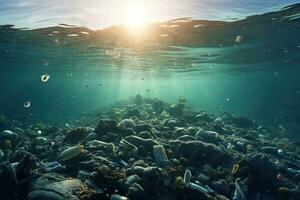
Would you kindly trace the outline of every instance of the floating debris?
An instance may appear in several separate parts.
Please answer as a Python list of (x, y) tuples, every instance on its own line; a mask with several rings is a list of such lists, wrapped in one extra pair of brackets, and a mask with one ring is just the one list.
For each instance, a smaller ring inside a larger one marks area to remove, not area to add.
[(243, 36), (239, 35), (237, 35), (235, 39), (236, 44), (237, 43), (241, 43), (243, 40)]
[(78, 37), (80, 35), (76, 34), (67, 34), (68, 37)]
[(42, 82), (46, 82), (50, 79), (50, 75), (48, 74), (45, 74), (41, 75), (41, 80)]
[(195, 27), (194, 28), (202, 27), (206, 25), (198, 24), (193, 26)]
[(81, 31), (80, 33), (85, 35), (89, 35), (90, 33), (89, 32)]
[(23, 108), (27, 108), (31, 107), (31, 102), (29, 101), (25, 102), (24, 102), (23, 106), (25, 107)]

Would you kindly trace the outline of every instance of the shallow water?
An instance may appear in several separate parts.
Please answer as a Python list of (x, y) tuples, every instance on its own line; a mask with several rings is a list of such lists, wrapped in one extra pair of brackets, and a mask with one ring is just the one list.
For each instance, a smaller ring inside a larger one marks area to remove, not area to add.
[[(0, 10), (3, 19), (15, 21), (21, 16), (10, 14), (13, 8), (35, 14), (41, 14), (40, 9), (56, 10), (56, 17), (49, 17), (49, 12), (28, 27), (26, 16), (14, 25), (0, 25), (0, 199), (10, 200), (69, 199), (87, 200), (100, 199), (173, 199), (232, 199), (236, 200), (255, 199), (300, 199), (300, 150), (299, 146), (300, 116), (300, 3), (277, 9), (284, 4), (275, 0), (272, 8), (265, 2), (254, 5), (246, 1), (230, 9), (233, 1), (216, 3), (214, 13), (208, 12), (213, 4), (187, 3), (180, 12), (192, 6), (207, 10), (206, 14), (198, 15), (191, 11), (191, 16), (205, 17), (206, 20), (180, 18), (167, 21), (149, 23), (140, 30), (133, 30), (123, 24), (95, 30), (95, 19), (81, 26), (54, 23), (66, 16), (65, 24), (74, 22), (68, 17), (71, 9), (62, 9), (69, 3), (43, 2), (33, 7), (34, 2), (22, 2), (13, 6), (7, 1)], [(92, 0), (85, 8), (93, 13), (91, 9)], [(84, 14), (78, 0), (78, 9)], [(109, 19), (101, 24), (113, 22)], [(259, 13), (247, 17), (249, 13)], [(85, 22), (85, 18), (77, 23)]]
[[(228, 112), (249, 117), (267, 125), (286, 127), (290, 134), (296, 136), (299, 129), (300, 111), (299, 58), (300, 54), (299, 21), (299, 4), (281, 10), (263, 15), (252, 16), (245, 19), (233, 22), (226, 22), (184, 19), (149, 25), (148, 30), (152, 35), (130, 37), (123, 27), (119, 27), (97, 31), (84, 28), (63, 25), (61, 26), (30, 30), (17, 29), (11, 26), (1, 26), (0, 31), (1, 88), (0, 112), (11, 118), (21, 118), (25, 120), (38, 120), (46, 122), (65, 121), (72, 119), (81, 114), (95, 111), (102, 107), (138, 94), (147, 97), (157, 97), (171, 102), (177, 100), (181, 96), (187, 98), (189, 105), (213, 113), (219, 113)], [(50, 74), (50, 79), (46, 82), (40, 81), (42, 74)], [(32, 103), (29, 108), (24, 108), (23, 104), (28, 101)]]

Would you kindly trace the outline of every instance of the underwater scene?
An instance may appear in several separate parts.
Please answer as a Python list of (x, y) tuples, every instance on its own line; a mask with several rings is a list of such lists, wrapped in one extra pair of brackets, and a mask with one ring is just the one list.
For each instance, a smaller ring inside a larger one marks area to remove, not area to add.
[(291, 0), (271, 1), (204, 0), (172, 1), (110, 1), (106, 0), (86, 2), (79, 0), (72, 1), (0, 0), (0, 200), (192, 200), (300, 200), (300, 3)]

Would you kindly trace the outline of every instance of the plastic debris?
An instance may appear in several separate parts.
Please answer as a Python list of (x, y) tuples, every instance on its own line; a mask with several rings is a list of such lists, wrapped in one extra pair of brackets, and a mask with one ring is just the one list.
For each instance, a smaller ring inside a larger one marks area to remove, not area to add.
[(48, 74), (45, 74), (41, 75), (41, 80), (42, 82), (46, 82), (50, 79), (50, 75)]
[(58, 157), (58, 160), (65, 161), (69, 160), (83, 152), (84, 148), (84, 146), (82, 145), (77, 145), (72, 147), (71, 147), (67, 149), (62, 152), (61, 153)]
[(192, 175), (190, 170), (186, 170), (184, 176), (184, 182), (186, 186), (187, 187), (194, 190), (198, 191), (204, 194), (208, 194), (208, 190), (205, 188), (201, 186), (191, 182), (191, 179)]
[(242, 180), (239, 178), (238, 177), (235, 181), (235, 188), (236, 186), (235, 190), (234, 195), (232, 200), (246, 200), (246, 197), (242, 189), (241, 188), (240, 181)]

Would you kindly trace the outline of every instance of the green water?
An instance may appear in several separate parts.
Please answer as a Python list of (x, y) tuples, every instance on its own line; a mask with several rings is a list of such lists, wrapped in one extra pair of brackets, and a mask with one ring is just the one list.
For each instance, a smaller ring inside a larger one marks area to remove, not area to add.
[[(77, 118), (80, 114), (92, 113), (116, 102), (132, 98), (137, 94), (151, 98), (155, 97), (170, 102), (175, 102), (181, 96), (186, 98), (190, 109), (204, 110), (213, 113), (219, 113), (229, 112), (237, 115), (241, 115), (254, 119), (261, 123), (272, 126), (283, 125), (288, 131), (290, 135), (296, 136), (299, 130), (300, 112), (300, 99), (299, 68), (300, 59), (299, 20), (297, 16), (299, 5), (264, 15), (251, 17), (233, 23), (195, 20), (184, 22), (168, 22), (164, 24), (177, 24), (179, 28), (161, 29), (162, 23), (154, 24), (152, 28), (155, 32), (155, 42), (136, 38), (127, 39), (119, 28), (96, 31), (85, 28), (62, 26), (31, 30), (17, 29), (11, 26), (0, 26), (0, 51), (1, 73), (0, 80), (1, 88), (0, 111), (10, 119), (21, 119), (26, 122), (39, 121), (46, 123), (66, 123)], [(46, 82), (41, 82), (41, 76), (45, 74), (50, 74), (50, 79)], [(24, 108), (24, 101), (32, 103), (29, 108)], [(195, 26), (200, 23), (205, 24), (204, 28)], [(242, 41), (237, 41), (238, 36), (242, 37)]]

